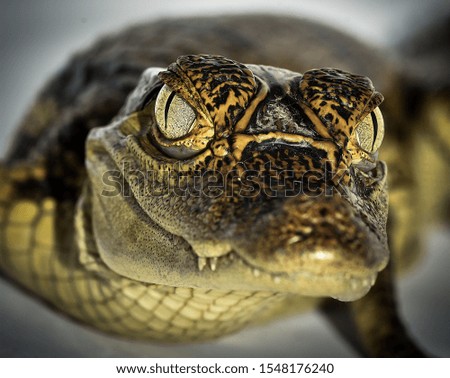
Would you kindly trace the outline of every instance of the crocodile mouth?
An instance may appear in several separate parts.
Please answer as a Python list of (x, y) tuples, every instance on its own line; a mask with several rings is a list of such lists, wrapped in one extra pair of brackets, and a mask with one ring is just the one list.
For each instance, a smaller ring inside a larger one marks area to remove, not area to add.
[[(304, 270), (296, 272), (274, 272), (248, 262), (245, 258), (234, 251), (230, 251), (224, 255), (212, 257), (197, 257), (199, 271), (209, 270), (213, 272), (219, 271), (221, 267), (236, 264), (245, 269), (253, 275), (255, 281), (268, 281), (273, 283), (273, 290), (283, 292), (286, 285), (290, 285), (294, 282), (298, 285), (299, 282), (304, 282), (305, 289), (300, 294), (310, 296), (328, 296), (341, 301), (354, 301), (364, 296), (371, 288), (375, 283), (378, 271), (367, 272), (367, 274), (351, 274), (347, 272), (325, 276), (319, 275), (315, 272)], [(328, 294), (324, 290), (314, 293), (313, 286), (322, 287), (334, 287)], [(292, 289), (287, 292), (293, 293)]]

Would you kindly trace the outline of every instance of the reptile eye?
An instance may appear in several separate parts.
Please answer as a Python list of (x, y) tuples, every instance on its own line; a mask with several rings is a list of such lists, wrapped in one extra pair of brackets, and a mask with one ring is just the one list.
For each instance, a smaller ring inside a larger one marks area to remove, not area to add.
[(356, 133), (357, 141), (360, 147), (365, 151), (369, 153), (373, 153), (377, 151), (381, 145), (383, 140), (384, 134), (384, 123), (382, 115), (380, 109), (377, 107), (368, 115), (360, 122), (356, 129)]
[(164, 85), (158, 94), (155, 105), (155, 114), (157, 123), (160, 131), (167, 139), (177, 139), (186, 136), (193, 128), (196, 118), (196, 114), (189, 104), (179, 96), (171, 89), (166, 85)]

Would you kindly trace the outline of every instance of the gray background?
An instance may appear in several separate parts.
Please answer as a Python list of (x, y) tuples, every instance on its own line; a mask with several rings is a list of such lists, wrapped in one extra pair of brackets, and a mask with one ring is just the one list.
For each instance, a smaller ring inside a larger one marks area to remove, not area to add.
[[(84, 47), (101, 35), (114, 31), (134, 22), (159, 18), (165, 16), (232, 13), (264, 11), (311, 17), (338, 27), (376, 45), (391, 46), (404, 35), (423, 25), (449, 9), (448, 1), (391, 0), (365, 1), (358, 0), (328, 1), (260, 1), (246, 0), (219, 2), (207, 1), (81, 0), (76, 1), (46, 0), (1, 1), (0, 24), (0, 150), (4, 151), (15, 125), (32, 101), (37, 91), (53, 73), (65, 63), (73, 52)], [(315, 357), (350, 357), (356, 354), (336, 333), (320, 315), (313, 312), (278, 321), (264, 327), (255, 327), (212, 343), (181, 346), (165, 346), (117, 339), (91, 330), (49, 310), (38, 301), (25, 295), (5, 281), (0, 280), (0, 356), (46, 357), (105, 356), (125, 357), (194, 356)], [(448, 251), (450, 236), (448, 226), (430, 228), (427, 246), (427, 254), (418, 266), (399, 283), (401, 311), (412, 332), (428, 350), (437, 355), (450, 357), (450, 295), (450, 257)]]

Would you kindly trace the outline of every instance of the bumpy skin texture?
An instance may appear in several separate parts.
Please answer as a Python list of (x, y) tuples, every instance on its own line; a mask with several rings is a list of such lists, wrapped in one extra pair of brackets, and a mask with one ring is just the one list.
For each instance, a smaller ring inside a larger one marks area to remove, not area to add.
[[(369, 174), (361, 172), (355, 162), (372, 158), (355, 145), (355, 126), (381, 102), (368, 79), (336, 70), (309, 70), (314, 67), (332, 66), (369, 75), (388, 99), (386, 113), (391, 129), (386, 142), (386, 161), (397, 162), (390, 173), (395, 221), (391, 226), (395, 254), (400, 256), (414, 240), (416, 224), (407, 221), (412, 175), (401, 156), (408, 143), (396, 144), (396, 138), (412, 139), (415, 135), (412, 123), (408, 135), (401, 134), (403, 120), (399, 117), (395, 71), (372, 51), (338, 33), (318, 25), (295, 19), (259, 16), (167, 21), (137, 27), (105, 40), (78, 56), (44, 89), (24, 121), (1, 172), (1, 268), (4, 273), (66, 313), (100, 329), (130, 337), (169, 341), (204, 340), (236, 331), (255, 318), (281, 312), (287, 302), (299, 301), (301, 295), (357, 299), (367, 292), (375, 276), (387, 263), (385, 166), (379, 161)], [(405, 355), (418, 353), (398, 326), (389, 280), (381, 279), (381, 286), (363, 299), (371, 306), (369, 320), (356, 316), (371, 354)], [(154, 100), (164, 82), (196, 112), (195, 126), (187, 137), (168, 141), (155, 123)], [(206, 192), (196, 193), (193, 176), (204, 179), (225, 178), (224, 192), (206, 184)], [(245, 179), (264, 189), (260, 195), (239, 196), (229, 188), (246, 190)], [(372, 345), (379, 335), (370, 324), (386, 320), (381, 338), (401, 342)], [(295, 189), (300, 181), (302, 194), (290, 198), (272, 193), (272, 189)], [(205, 52), (227, 56), (235, 61), (215, 56), (177, 56)], [(174, 181), (183, 193), (163, 193)], [(294, 174), (281, 182), (279, 173), (288, 167)], [(139, 172), (154, 172), (153, 186), (145, 185), (148, 177)], [(302, 181), (310, 170), (320, 174), (307, 183)], [(242, 174), (243, 162), (247, 172), (257, 173), (249, 178)], [(358, 314), (370, 306), (361, 305)]]

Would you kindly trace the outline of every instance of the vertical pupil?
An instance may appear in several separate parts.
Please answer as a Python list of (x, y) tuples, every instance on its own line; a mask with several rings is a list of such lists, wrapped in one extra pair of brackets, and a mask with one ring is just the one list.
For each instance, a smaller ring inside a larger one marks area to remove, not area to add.
[(176, 92), (172, 91), (167, 99), (165, 106), (164, 118), (165, 122), (164, 122), (166, 130), (168, 126), (167, 123), (167, 118), (171, 103), (175, 95), (175, 93)]
[(372, 110), (371, 115), (371, 116), (373, 127), (373, 135), (372, 150), (374, 149), (374, 145), (377, 138), (378, 130), (378, 124), (376, 116), (374, 112)]

